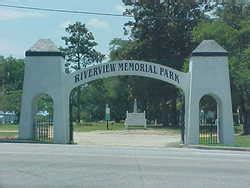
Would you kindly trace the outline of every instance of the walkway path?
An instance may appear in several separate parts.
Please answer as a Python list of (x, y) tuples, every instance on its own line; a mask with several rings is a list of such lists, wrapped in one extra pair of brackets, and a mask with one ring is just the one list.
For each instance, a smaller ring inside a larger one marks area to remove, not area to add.
[(120, 131), (104, 131), (82, 132), (75, 132), (74, 135), (74, 141), (79, 144), (82, 145), (96, 145), (117, 146), (150, 146), (163, 147), (167, 146), (178, 145), (180, 142), (180, 135), (171, 131), (155, 130), (124, 130)]

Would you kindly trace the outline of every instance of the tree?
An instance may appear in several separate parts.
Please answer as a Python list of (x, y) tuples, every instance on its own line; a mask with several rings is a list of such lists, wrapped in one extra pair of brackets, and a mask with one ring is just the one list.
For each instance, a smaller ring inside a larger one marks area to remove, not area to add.
[(0, 110), (7, 111), (15, 111), (19, 116), (20, 112), (20, 108), (22, 91), (23, 84), (24, 68), (24, 61), (21, 59), (16, 59), (12, 57), (9, 57), (5, 58), (1, 56), (0, 57), (0, 106)]
[(243, 115), (243, 120), (244, 124), (243, 128), (244, 130), (244, 134), (250, 134), (250, 47), (243, 52), (241, 59), (241, 62), (234, 62), (238, 64), (232, 67), (232, 75), (237, 94), (236, 95), (239, 99), (235, 102), (238, 102), (237, 106), (240, 106), (241, 111)]
[[(198, 4), (191, 0), (187, 1), (171, 1), (169, 0), (164, 3), (153, 3), (153, 1), (143, 1), (143, 3), (137, 3), (128, 8), (125, 13), (133, 16), (135, 20), (127, 22), (124, 27), (125, 31), (130, 37), (128, 41), (116, 39), (111, 42), (111, 51), (110, 55), (112, 59), (126, 59), (145, 60), (169, 66), (177, 69), (182, 70), (184, 60), (190, 53), (193, 46), (191, 38), (192, 36), (192, 30), (199, 20), (201, 13), (198, 8)], [(160, 119), (166, 125), (177, 125), (177, 119), (176, 102), (178, 94), (175, 87), (159, 81), (143, 78), (130, 78), (128, 83), (130, 87), (129, 96), (137, 98), (141, 105), (147, 112), (147, 116), (153, 119)]]
[(249, 50), (250, 40), (250, 5), (247, 3), (237, 3), (234, 1), (229, 1), (217, 12), (218, 18), (216, 19), (212, 19), (205, 21), (201, 22), (193, 31), (193, 37), (194, 41), (198, 43), (205, 39), (213, 39), (215, 40), (226, 49), (228, 50), (229, 54), (230, 75), (231, 79), (231, 83), (233, 102), (233, 108), (235, 112), (240, 107), (244, 122), (244, 134), (250, 134), (250, 107), (249, 109), (250, 97), (249, 92), (250, 84), (249, 80), (250, 74), (249, 68), (250, 62), (249, 56), (250, 56)]
[(233, 0), (227, 0), (224, 5), (223, 8), (219, 9), (218, 10), (217, 15), (218, 13), (219, 18), (223, 19), (222, 20), (233, 28), (239, 30), (241, 27), (241, 21), (246, 19), (250, 14), (250, 2), (245, 1)]
[(130, 34), (130, 38), (136, 43), (138, 44), (138, 50), (143, 50), (140, 54), (143, 59), (154, 61), (158, 61), (159, 59), (163, 59), (176, 56), (188, 56), (192, 48), (192, 39), (191, 41), (192, 34), (192, 30), (199, 20), (201, 16), (201, 12), (198, 8), (198, 4), (191, 0), (182, 2), (180, 1), (175, 1), (169, 0), (162, 4), (156, 4), (154, 5), (150, 4), (136, 5), (132, 8), (126, 10), (126, 14), (133, 15), (135, 21), (130, 21), (125, 24), (125, 31)]
[(95, 63), (100, 63), (104, 59), (104, 55), (103, 55), (99, 52), (96, 51), (95, 48), (97, 45), (94, 38), (93, 34), (89, 31), (88, 30), (85, 25), (80, 22), (77, 22), (73, 24), (66, 27), (65, 31), (67, 32), (68, 36), (66, 36), (62, 37), (62, 39), (65, 43), (66, 48), (61, 48), (65, 55), (67, 63), (67, 66), (71, 67), (77, 70), (87, 66), (88, 65)]
[(4, 58), (5, 57), (0, 57), (0, 85), (1, 83), (0, 87), (2, 91), (2, 94), (5, 94), (11, 91), (21, 90), (23, 85), (24, 67), (24, 61), (21, 59), (16, 59), (12, 57)]
[[(114, 78), (109, 78), (101, 80), (94, 81), (85, 88), (81, 96), (80, 101), (84, 106), (81, 112), (81, 117), (86, 121), (98, 121), (104, 119), (105, 107), (106, 104), (109, 104), (111, 111), (111, 119), (117, 121), (124, 119), (129, 106), (128, 96), (127, 87), (123, 82), (124, 76), (121, 80), (120, 77), (112, 77)], [(76, 110), (74, 107), (74, 113)]]
[[(70, 25), (65, 29), (68, 35), (63, 37), (62, 38), (62, 39), (65, 43), (66, 48), (61, 48), (65, 55), (67, 63), (66, 66), (68, 69), (72, 68), (76, 70), (78, 70), (87, 66), (88, 65), (95, 63), (100, 63), (104, 59), (104, 55), (99, 52), (96, 51), (95, 48), (97, 44), (92, 33), (88, 31), (88, 30), (85, 25), (80, 22), (77, 22), (71, 25)], [(78, 105), (77, 110), (77, 121), (80, 122), (80, 114), (81, 108), (80, 99), (81, 87), (77, 87), (79, 88), (76, 91), (76, 102), (73, 103), (77, 105)]]

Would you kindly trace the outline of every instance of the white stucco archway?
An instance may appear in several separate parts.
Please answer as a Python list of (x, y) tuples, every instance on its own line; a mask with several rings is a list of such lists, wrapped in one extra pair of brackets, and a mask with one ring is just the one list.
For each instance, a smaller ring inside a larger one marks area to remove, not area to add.
[(32, 139), (32, 114), (31, 101), (33, 97), (39, 93), (47, 93), (54, 99), (54, 143), (69, 143), (69, 97), (72, 89), (79, 86), (95, 80), (114, 76), (131, 75), (146, 77), (163, 81), (174, 85), (182, 90), (185, 96), (185, 135), (184, 140), (185, 144), (199, 144), (199, 99), (204, 95), (208, 93), (214, 93), (220, 99), (222, 108), (221, 121), (221, 142), (227, 144), (233, 144), (233, 127), (231, 97), (228, 67), (227, 60), (227, 52), (214, 41), (210, 40), (204, 41), (194, 50), (190, 59), (190, 68), (188, 73), (181, 72), (166, 66), (144, 61), (124, 60), (99, 64), (79, 70), (70, 74), (66, 74), (64, 70), (65, 62), (61, 52), (57, 48), (52, 41), (45, 39), (37, 42), (31, 49), (26, 52), (25, 67), (25, 73), (20, 123), (19, 136), (20, 139)]

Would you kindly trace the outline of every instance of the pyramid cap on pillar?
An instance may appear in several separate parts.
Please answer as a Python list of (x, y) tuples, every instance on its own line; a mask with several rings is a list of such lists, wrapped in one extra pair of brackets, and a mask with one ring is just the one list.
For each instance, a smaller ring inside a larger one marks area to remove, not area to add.
[(228, 52), (215, 41), (213, 40), (203, 40), (196, 48), (192, 53), (192, 56), (228, 56)]
[(30, 49), (25, 52), (25, 56), (63, 56), (62, 52), (60, 51), (52, 40), (48, 39), (41, 39), (37, 41)]

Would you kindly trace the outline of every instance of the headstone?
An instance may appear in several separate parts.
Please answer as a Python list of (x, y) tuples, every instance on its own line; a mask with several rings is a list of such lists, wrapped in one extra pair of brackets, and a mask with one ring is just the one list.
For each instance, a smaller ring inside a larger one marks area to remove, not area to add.
[(125, 128), (128, 129), (129, 126), (142, 126), (146, 129), (147, 127), (146, 122), (145, 111), (142, 113), (138, 113), (137, 110), (137, 101), (135, 98), (134, 103), (134, 108), (132, 113), (128, 113), (128, 110), (126, 114), (125, 124)]

